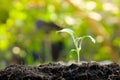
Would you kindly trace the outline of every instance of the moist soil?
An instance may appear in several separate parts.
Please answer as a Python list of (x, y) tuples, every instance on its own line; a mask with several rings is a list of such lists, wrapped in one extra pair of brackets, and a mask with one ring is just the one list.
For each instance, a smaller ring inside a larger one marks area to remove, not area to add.
[(0, 80), (120, 80), (120, 67), (119, 65), (115, 63), (107, 64), (102, 65), (98, 63), (81, 63), (80, 65), (76, 64), (65, 65), (64, 63), (64, 65), (59, 63), (55, 64), (56, 63), (51, 63), (47, 64), (44, 64), (37, 66), (19, 65), (18, 64), (16, 65), (11, 65), (6, 67), (5, 69), (1, 70), (0, 71)]

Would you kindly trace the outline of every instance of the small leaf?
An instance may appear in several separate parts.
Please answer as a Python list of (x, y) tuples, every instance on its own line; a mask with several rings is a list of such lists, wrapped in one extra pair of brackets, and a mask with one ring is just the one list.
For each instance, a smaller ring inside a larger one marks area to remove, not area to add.
[(63, 29), (57, 32), (65, 32), (71, 35), (72, 37), (74, 33), (74, 31), (73, 30), (66, 28), (64, 29)]
[(71, 49), (71, 52), (76, 52), (76, 49)]
[(89, 35), (85, 37), (89, 37), (94, 44), (96, 42), (94, 38), (92, 36)]

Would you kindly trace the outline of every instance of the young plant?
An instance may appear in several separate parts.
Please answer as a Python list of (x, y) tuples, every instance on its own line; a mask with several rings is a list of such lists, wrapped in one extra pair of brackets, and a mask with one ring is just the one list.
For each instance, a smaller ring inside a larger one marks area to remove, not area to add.
[(75, 51), (77, 54), (77, 60), (79, 64), (80, 61), (80, 53), (82, 42), (85, 38), (90, 38), (93, 43), (95, 43), (95, 40), (92, 36), (88, 35), (80, 37), (75, 37), (74, 35), (74, 31), (70, 29), (66, 28), (64, 29), (63, 29), (59, 31), (56, 32), (65, 32), (69, 34), (72, 38), (73, 42), (75, 46), (75, 49), (70, 50), (73, 51)]

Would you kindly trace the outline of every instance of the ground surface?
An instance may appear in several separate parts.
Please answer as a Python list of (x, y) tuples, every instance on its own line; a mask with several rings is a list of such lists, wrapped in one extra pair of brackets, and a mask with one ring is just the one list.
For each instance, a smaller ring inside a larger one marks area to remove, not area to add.
[(67, 65), (58, 64), (54, 64), (50, 63), (51, 64), (44, 64), (36, 67), (34, 66), (18, 65), (11, 65), (2, 70), (0, 70), (0, 80), (120, 80), (120, 66), (114, 63), (107, 65), (100, 65), (96, 63), (83, 63), (80, 65), (79, 66), (75, 64)]

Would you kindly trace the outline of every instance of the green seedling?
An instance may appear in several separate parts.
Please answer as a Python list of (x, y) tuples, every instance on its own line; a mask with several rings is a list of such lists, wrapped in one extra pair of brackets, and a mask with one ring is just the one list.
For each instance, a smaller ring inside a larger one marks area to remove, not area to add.
[(74, 31), (70, 29), (66, 28), (64, 29), (63, 29), (59, 31), (56, 32), (65, 32), (69, 34), (72, 38), (73, 42), (75, 46), (75, 49), (70, 50), (73, 51), (75, 51), (77, 54), (77, 60), (79, 64), (80, 61), (80, 53), (82, 42), (85, 38), (90, 38), (93, 43), (95, 43), (95, 40), (92, 36), (88, 35), (80, 37), (75, 37), (74, 35)]

